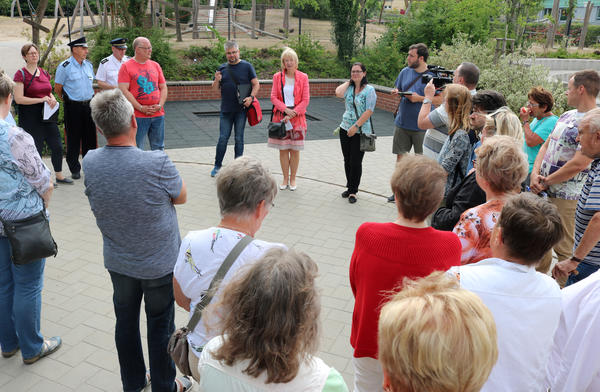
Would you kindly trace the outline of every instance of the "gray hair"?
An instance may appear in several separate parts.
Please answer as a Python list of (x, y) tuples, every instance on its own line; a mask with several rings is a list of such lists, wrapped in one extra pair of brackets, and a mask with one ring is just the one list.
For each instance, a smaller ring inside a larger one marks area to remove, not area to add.
[(257, 159), (243, 156), (236, 159), (231, 163), (221, 169), (216, 179), (217, 191), (221, 215), (238, 215), (245, 217), (255, 212), (260, 202), (264, 200), (269, 208), (277, 192), (277, 185), (275, 180), (266, 167)]
[(224, 45), (224, 50), (226, 51), (229, 49), (234, 48), (239, 49), (238, 43), (236, 41), (232, 40), (228, 41), (226, 41)]
[(589, 131), (595, 133), (600, 132), (600, 108), (596, 108), (587, 112), (579, 124), (579, 130), (586, 123), (589, 127)]
[(145, 37), (139, 36), (141, 37), (136, 37), (133, 41), (132, 45), (133, 47), (134, 52), (139, 45), (140, 45), (143, 40), (148, 40), (148, 41), (150, 40)]
[(13, 93), (13, 89), (15, 84), (11, 78), (2, 70), (0, 70), (0, 99), (4, 100), (5, 99), (11, 94)]
[(134, 113), (134, 108), (122, 93), (120, 89), (116, 88), (100, 92), (93, 97), (90, 104), (92, 118), (97, 127), (100, 129), (106, 138), (112, 138), (126, 133), (130, 130), (131, 119)]

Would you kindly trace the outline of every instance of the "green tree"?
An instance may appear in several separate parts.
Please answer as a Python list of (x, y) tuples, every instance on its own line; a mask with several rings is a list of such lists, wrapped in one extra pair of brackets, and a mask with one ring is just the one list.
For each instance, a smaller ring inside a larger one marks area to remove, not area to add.
[(357, 45), (360, 34), (359, 15), (360, 5), (358, 1), (352, 0), (330, 0), (330, 6), (333, 28), (332, 30), (333, 40), (337, 48), (337, 55), (339, 60), (348, 65), (354, 53)]

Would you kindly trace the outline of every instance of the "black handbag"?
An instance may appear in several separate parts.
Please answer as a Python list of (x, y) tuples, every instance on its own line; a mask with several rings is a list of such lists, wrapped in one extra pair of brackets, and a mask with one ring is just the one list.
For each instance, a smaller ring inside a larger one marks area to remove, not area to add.
[[(283, 139), (286, 135), (287, 131), (286, 129), (285, 122), (281, 121), (282, 122), (273, 122), (273, 115), (275, 110), (275, 106), (273, 104), (270, 121), (267, 128), (268, 130), (268, 138)], [(281, 80), (281, 92), (283, 98), (283, 80)], [(282, 78), (284, 77), (282, 71)]]
[[(374, 132), (371, 116), (370, 115), (369, 119), (371, 126), (371, 134), (367, 135), (362, 132), (362, 127), (359, 127), (360, 137), (360, 151), (365, 152), (372, 152), (376, 150), (376, 146), (375, 142), (377, 137)], [(355, 91), (353, 86), (352, 101), (353, 105), (358, 122), (359, 116), (357, 108), (355, 104)]]
[(253, 237), (247, 235), (238, 242), (230, 252), (221, 265), (212, 280), (206, 293), (201, 300), (196, 306), (187, 326), (177, 329), (172, 335), (169, 340), (167, 350), (179, 370), (186, 376), (191, 376), (192, 374), (189, 363), (189, 348), (187, 339), (187, 335), (195, 328), (201, 319), (204, 308), (210, 303), (220, 284), (230, 268), (237, 258), (249, 243), (253, 241)]
[(14, 264), (19, 265), (27, 264), (34, 261), (51, 256), (57, 257), (58, 247), (51, 234), (50, 229), (49, 222), (43, 209), (42, 211), (27, 218), (11, 221), (0, 219), (4, 227), (5, 234), (8, 238), (11, 248), (11, 258)]

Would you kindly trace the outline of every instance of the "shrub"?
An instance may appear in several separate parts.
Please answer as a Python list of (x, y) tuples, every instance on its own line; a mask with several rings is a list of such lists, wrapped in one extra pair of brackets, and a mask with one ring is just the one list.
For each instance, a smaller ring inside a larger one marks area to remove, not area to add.
[(163, 31), (157, 28), (151, 29), (144, 29), (140, 27), (129, 28), (122, 27), (111, 30), (105, 29), (100, 29), (88, 35), (88, 40), (90, 49), (88, 59), (97, 67), (101, 59), (112, 54), (110, 40), (116, 37), (128, 38), (128, 43), (127, 56), (134, 57), (132, 43), (135, 38), (141, 36), (147, 37), (152, 42), (152, 59), (160, 64), (167, 79), (177, 80), (180, 69), (178, 63)]
[(360, 33), (360, 27), (358, 23), (358, 10), (359, 6), (358, 1), (352, 0), (329, 0), (331, 13), (332, 25), (332, 37), (337, 49), (338, 59), (343, 63), (348, 64), (354, 53)]
[(504, 95), (509, 106), (515, 113), (527, 102), (527, 93), (531, 87), (540, 85), (552, 92), (555, 102), (554, 114), (560, 114), (567, 109), (565, 88), (561, 82), (550, 80), (548, 67), (533, 64), (534, 58), (530, 58), (516, 54), (503, 56), (494, 62), (493, 48), (489, 44), (470, 43), (463, 34), (454, 39), (452, 45), (444, 45), (438, 50), (433, 52), (430, 56), (428, 63), (443, 66), (450, 69), (454, 69), (463, 61), (474, 62), (481, 70), (478, 89), (489, 89), (499, 91)]
[(374, 45), (368, 46), (360, 51), (353, 60), (363, 63), (367, 69), (369, 82), (385, 86), (393, 86), (395, 80), (400, 70), (405, 66), (406, 56), (406, 52), (400, 52), (397, 45), (395, 45), (387, 39), (381, 38), (376, 41)]
[(319, 5), (317, 6), (309, 3), (302, 5), (294, 3), (292, 11), (292, 16), (296, 17), (300, 17), (309, 19), (324, 20), (329, 20), (331, 17), (331, 12), (328, 0), (320, 0), (315, 3)]

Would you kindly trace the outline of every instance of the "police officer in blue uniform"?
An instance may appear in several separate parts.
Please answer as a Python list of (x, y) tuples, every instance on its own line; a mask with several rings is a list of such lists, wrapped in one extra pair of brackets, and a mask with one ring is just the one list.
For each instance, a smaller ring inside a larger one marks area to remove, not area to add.
[(62, 97), (64, 104), (64, 111), (66, 142), (67, 149), (66, 154), (66, 161), (72, 174), (72, 179), (79, 179), (81, 167), (79, 160), (79, 152), (81, 148), (82, 159), (89, 150), (97, 148), (96, 128), (91, 116), (89, 103), (94, 94), (94, 90), (92, 86), (94, 75), (92, 63), (86, 59), (88, 52), (88, 46), (84, 36), (69, 43), (72, 54), (70, 58), (59, 64), (56, 71), (54, 92), (58, 97)]

